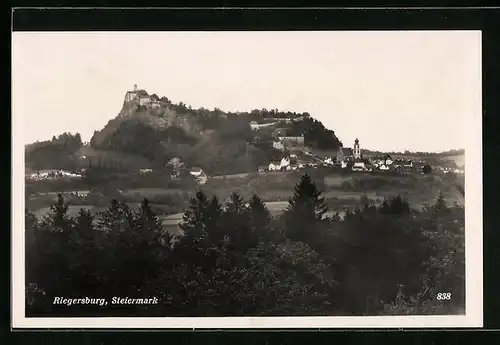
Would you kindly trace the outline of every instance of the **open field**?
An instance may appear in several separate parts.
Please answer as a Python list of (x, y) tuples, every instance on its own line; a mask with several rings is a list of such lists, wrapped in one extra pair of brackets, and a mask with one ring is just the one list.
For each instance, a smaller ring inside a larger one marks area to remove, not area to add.
[(181, 189), (153, 188), (137, 188), (135, 189), (129, 189), (125, 191), (123, 191), (122, 195), (125, 196), (135, 196), (146, 197), (148, 198), (153, 196), (177, 194), (187, 192)]
[[(401, 176), (358, 174), (343, 175), (337, 174), (330, 174), (323, 177), (324, 187), (323, 195), (329, 208), (329, 216), (338, 213), (342, 217), (346, 209), (352, 209), (359, 205), (361, 197), (367, 197), (370, 203), (379, 204), (385, 199), (398, 194), (408, 199), (412, 208), (419, 210), (422, 206), (434, 203), (441, 192), (448, 203), (464, 203), (464, 197), (455, 186), (453, 181), (447, 181), (437, 175), (431, 176), (416, 175), (412, 176)], [(288, 199), (293, 195), (293, 188), (298, 178), (298, 174), (277, 172), (262, 174), (239, 174), (230, 178), (221, 178), (209, 180), (206, 185), (200, 187), (209, 195), (217, 195), (223, 204), (231, 193), (236, 191), (246, 199), (255, 193), (263, 199), (272, 215), (276, 216), (283, 212), (288, 204)], [(121, 195), (131, 208), (139, 207), (141, 198), (149, 198), (152, 207), (159, 216), (165, 229), (174, 234), (179, 233), (178, 223), (182, 220), (182, 211), (187, 203), (194, 191), (190, 191), (174, 188), (137, 188), (124, 190)], [(55, 200), (57, 193), (47, 193), (39, 196), (29, 198), (27, 204), (35, 206), (30, 208), (39, 219), (50, 211), (48, 205)], [(81, 208), (89, 209), (94, 213), (104, 210), (104, 206), (89, 205), (84, 202), (77, 204), (70, 199), (69, 214), (75, 217)]]
[(453, 160), (457, 166), (464, 166), (465, 164), (465, 155), (456, 155), (458, 156), (453, 156), (442, 158), (442, 159), (446, 161), (447, 160)]

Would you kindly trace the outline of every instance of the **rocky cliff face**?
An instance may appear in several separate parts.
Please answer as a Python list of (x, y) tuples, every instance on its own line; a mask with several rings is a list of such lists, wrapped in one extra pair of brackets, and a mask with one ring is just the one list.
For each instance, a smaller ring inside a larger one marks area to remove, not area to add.
[(160, 102), (159, 106), (153, 107), (146, 105), (141, 105), (137, 102), (124, 102), (123, 107), (116, 118), (109, 121), (107, 125), (100, 131), (95, 131), (91, 141), (91, 145), (96, 148), (107, 149), (105, 143), (110, 137), (118, 135), (121, 128), (135, 124), (151, 128), (155, 131), (162, 131), (172, 127), (181, 129), (190, 135), (196, 137), (201, 135), (201, 127), (197, 125), (193, 115), (188, 113), (180, 114), (169, 104)]

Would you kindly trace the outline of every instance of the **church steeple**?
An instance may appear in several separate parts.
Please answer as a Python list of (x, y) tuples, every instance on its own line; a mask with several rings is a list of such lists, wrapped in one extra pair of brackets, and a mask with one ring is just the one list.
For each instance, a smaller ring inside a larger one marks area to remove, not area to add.
[(353, 153), (354, 158), (356, 159), (360, 159), (361, 157), (361, 152), (358, 138), (356, 138), (354, 142)]

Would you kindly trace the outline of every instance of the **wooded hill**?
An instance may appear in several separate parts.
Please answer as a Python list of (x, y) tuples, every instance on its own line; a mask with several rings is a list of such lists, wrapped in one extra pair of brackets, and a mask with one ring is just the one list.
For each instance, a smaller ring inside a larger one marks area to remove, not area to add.
[(194, 109), (181, 102), (176, 105), (166, 98), (151, 95), (161, 101), (161, 107), (153, 108), (125, 102), (122, 109), (117, 117), (109, 121), (103, 129), (94, 132), (89, 146), (83, 146), (79, 133), (74, 135), (66, 133), (49, 141), (36, 143), (26, 147), (26, 167), (33, 169), (77, 169), (91, 165), (122, 170), (136, 170), (142, 168), (162, 168), (172, 157), (179, 157), (189, 166), (198, 166), (211, 174), (237, 173), (255, 171), (258, 165), (267, 165), (271, 160), (280, 158), (281, 153), (272, 147), (272, 140), (261, 142), (250, 126), (250, 121), (260, 122), (275, 121), (282, 132), (289, 136), (304, 135), (306, 145), (320, 149), (336, 149), (342, 145), (333, 130), (326, 129), (321, 122), (314, 119), (307, 113), (298, 113), (264, 109), (247, 112), (225, 112), (217, 108), (210, 110), (204, 108)]

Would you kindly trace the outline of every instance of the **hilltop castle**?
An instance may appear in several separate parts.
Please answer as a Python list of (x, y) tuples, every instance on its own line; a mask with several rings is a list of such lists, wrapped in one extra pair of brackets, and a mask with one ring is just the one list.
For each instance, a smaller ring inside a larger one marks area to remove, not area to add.
[(161, 106), (161, 102), (157, 97), (151, 96), (143, 89), (139, 89), (135, 83), (133, 91), (127, 91), (125, 95), (124, 102), (127, 103), (137, 103), (141, 106), (145, 106), (149, 108), (157, 108)]

